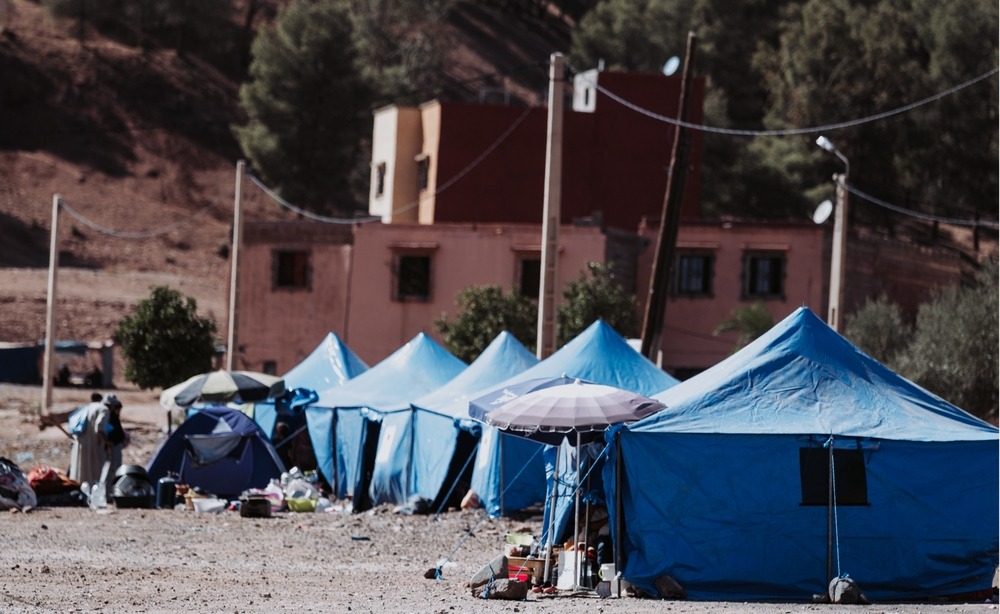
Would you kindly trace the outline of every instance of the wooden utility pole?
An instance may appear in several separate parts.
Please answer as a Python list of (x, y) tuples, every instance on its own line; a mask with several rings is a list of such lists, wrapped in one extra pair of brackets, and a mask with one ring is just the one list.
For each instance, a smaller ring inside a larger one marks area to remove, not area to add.
[(558, 259), (558, 233), (560, 220), (564, 90), (564, 59), (562, 53), (552, 53), (550, 60), (550, 76), (548, 110), (548, 121), (541, 249), (539, 302), (536, 347), (537, 358), (542, 359), (554, 353), (556, 342), (555, 317), (555, 293)]
[(48, 413), (52, 403), (52, 388), (53, 370), (52, 359), (55, 340), (54, 336), (55, 320), (56, 285), (59, 262), (59, 241), (58, 224), (61, 201), (59, 194), (54, 194), (52, 202), (52, 216), (50, 240), (50, 253), (48, 277), (44, 356), (43, 360), (41, 413), (44, 415)]
[(245, 161), (241, 160), (237, 162), (235, 186), (234, 215), (233, 224), (233, 235), (231, 255), (231, 271), (228, 320), (228, 335), (226, 353), (226, 369), (232, 371), (235, 367), (235, 355), (237, 351), (237, 312), (239, 260), (242, 237), (241, 189), (245, 166)]
[(650, 277), (649, 294), (646, 301), (642, 333), (641, 353), (655, 363), (659, 347), (671, 270), (673, 262), (687, 170), (690, 136), (682, 123), (686, 122), (696, 36), (689, 31), (685, 56), (678, 116), (679, 123), (675, 128), (670, 167), (658, 233), (655, 255)]

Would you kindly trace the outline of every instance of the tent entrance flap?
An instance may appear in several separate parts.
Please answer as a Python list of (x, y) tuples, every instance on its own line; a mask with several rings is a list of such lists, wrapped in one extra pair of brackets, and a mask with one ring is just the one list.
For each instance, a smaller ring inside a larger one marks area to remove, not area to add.
[(232, 451), (236, 449), (245, 437), (237, 433), (226, 433), (224, 434), (206, 434), (198, 435), (194, 434), (185, 436), (186, 448), (195, 466), (205, 466), (215, 463), (228, 456)]

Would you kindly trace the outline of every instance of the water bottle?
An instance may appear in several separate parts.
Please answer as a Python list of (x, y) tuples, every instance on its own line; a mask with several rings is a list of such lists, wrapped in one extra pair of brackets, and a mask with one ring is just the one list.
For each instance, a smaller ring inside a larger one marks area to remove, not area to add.
[(92, 485), (89, 502), (91, 508), (97, 510), (105, 509), (107, 507), (107, 503), (105, 485), (103, 482), (99, 482)]

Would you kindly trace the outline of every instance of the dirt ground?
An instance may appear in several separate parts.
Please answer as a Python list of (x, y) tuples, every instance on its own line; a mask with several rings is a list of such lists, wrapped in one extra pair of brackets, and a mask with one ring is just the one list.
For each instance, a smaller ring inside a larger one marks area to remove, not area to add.
[[(391, 507), (383, 506), (366, 513), (277, 513), (271, 519), (245, 518), (234, 512), (212, 514), (173, 510), (111, 509), (98, 512), (88, 508), (42, 507), (26, 514), (0, 511), (0, 611), (7, 613), (66, 612), (412, 612), (429, 613), (480, 612), (641, 613), (645, 612), (754, 614), (803, 612), (946, 613), (997, 611), (997, 605), (988, 603), (837, 606), (802, 603), (773, 604), (663, 601), (631, 598), (601, 599), (592, 594), (545, 596), (530, 593), (526, 601), (487, 601), (473, 597), (464, 583), (502, 550), (506, 533), (526, 530), (539, 535), (541, 518), (489, 519), (477, 511), (450, 511), (438, 517), (397, 515)], [(0, 455), (17, 461), (25, 472), (38, 465), (68, 468), (71, 440), (56, 428), (38, 429), (39, 388), (0, 384)], [(123, 422), (133, 441), (124, 454), (124, 463), (145, 464), (166, 434), (166, 418), (153, 391), (116, 390), (124, 403)], [(85, 402), (90, 391), (56, 388), (54, 410), (63, 410)], [(441, 580), (426, 579), (423, 574), (441, 564)]]

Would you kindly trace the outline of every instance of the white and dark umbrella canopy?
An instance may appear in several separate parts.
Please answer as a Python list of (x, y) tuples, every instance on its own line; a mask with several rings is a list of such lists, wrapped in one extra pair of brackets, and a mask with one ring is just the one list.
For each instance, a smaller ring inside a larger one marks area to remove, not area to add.
[(501, 430), (547, 443), (558, 443), (569, 434), (579, 434), (584, 441), (598, 440), (609, 425), (638, 421), (665, 408), (664, 404), (650, 398), (615, 387), (576, 380), (571, 383), (542, 388), (515, 398), (484, 414), (480, 419)]
[(211, 403), (226, 403), (231, 401), (246, 402), (258, 401), (281, 396), (285, 390), (284, 380), (276, 376), (256, 372), (219, 370), (196, 375), (181, 383), (164, 390), (160, 397), (160, 403), (165, 407), (170, 408), (175, 406), (186, 407), (198, 402)]

